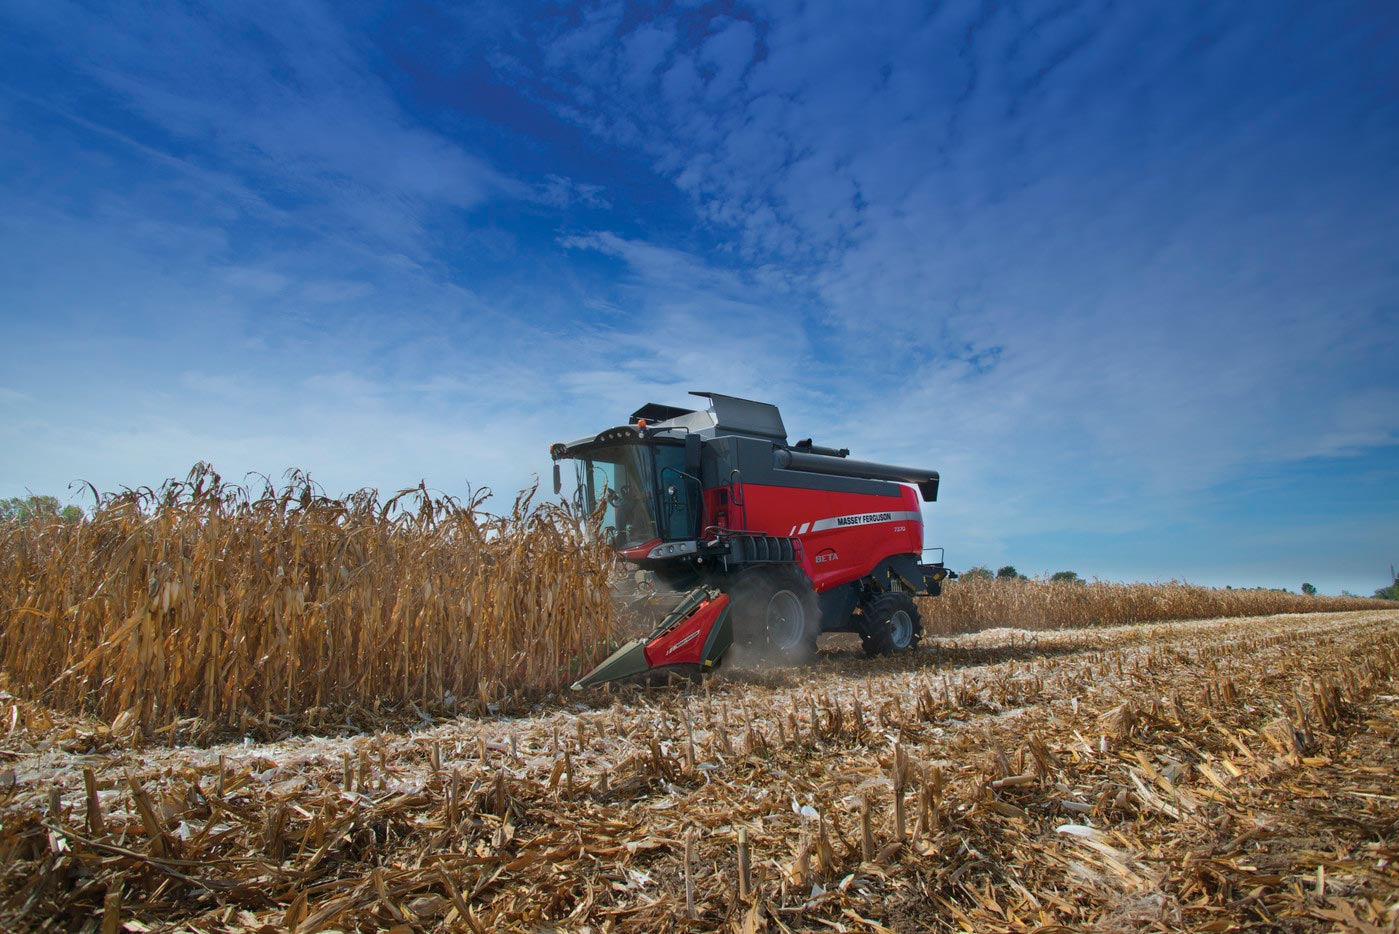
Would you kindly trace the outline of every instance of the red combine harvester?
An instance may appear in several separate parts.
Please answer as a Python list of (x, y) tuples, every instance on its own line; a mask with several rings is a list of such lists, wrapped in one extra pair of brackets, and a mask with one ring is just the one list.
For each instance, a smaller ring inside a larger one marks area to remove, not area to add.
[(658, 585), (685, 596), (648, 637), (629, 642), (572, 686), (577, 689), (607, 681), (672, 671), (691, 673), (712, 670), (735, 642), (770, 656), (798, 662), (812, 655), (820, 632), (856, 631), (870, 656), (915, 649), (923, 633), (914, 595), (938, 595), (949, 573), (942, 561), (923, 563), (923, 521), (919, 501), (935, 502), (940, 478), (936, 471), (851, 460), (848, 450), (816, 446), (809, 439), (790, 444), (777, 406), (706, 392), (710, 407), (699, 411), (651, 403), (632, 414), (629, 424), (552, 448), (555, 493), (562, 489), (560, 460), (576, 460), (579, 504), (591, 514), (601, 510), (603, 533), (622, 558), (653, 574)]

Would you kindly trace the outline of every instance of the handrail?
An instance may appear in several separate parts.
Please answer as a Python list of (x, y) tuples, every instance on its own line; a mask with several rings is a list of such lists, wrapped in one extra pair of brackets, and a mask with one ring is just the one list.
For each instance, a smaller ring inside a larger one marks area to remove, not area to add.
[(749, 524), (746, 509), (746, 497), (744, 490), (741, 472), (740, 468), (733, 468), (729, 473), (730, 502), (739, 509), (741, 514), (741, 525), (745, 527)]

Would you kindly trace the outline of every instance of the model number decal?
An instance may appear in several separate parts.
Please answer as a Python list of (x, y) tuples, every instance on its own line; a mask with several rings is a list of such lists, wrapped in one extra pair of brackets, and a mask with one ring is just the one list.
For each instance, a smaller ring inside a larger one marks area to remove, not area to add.
[(816, 564), (839, 561), (839, 557), (838, 553), (832, 550), (826, 550), (816, 555), (813, 560)]

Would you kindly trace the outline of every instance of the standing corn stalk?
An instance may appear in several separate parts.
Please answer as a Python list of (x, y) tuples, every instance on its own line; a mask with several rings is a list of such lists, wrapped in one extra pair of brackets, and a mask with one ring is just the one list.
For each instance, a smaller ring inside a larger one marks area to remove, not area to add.
[(485, 493), (460, 501), (419, 486), (382, 503), (372, 489), (330, 499), (304, 474), (294, 472), (280, 489), (267, 481), (259, 494), (226, 482), (202, 463), (184, 480), (100, 497), (90, 519), (77, 523), (38, 521), (0, 525), (0, 665), (11, 689), (61, 710), (125, 719), (149, 730), (192, 715), (226, 726), (268, 716), (340, 711), (360, 705), (412, 702), (425, 709), (446, 710), (458, 699), (558, 688), (597, 652), (610, 634), (609, 552), (585, 535), (584, 519), (566, 506), (532, 503), (533, 490), (522, 493), (507, 516), (484, 512)]
[(995, 579), (966, 575), (945, 585), (940, 599), (919, 601), (925, 628), (932, 635), (947, 635), (1000, 626), (1031, 630), (1044, 630), (1208, 618), (1237, 617), (1382, 608), (1388, 604), (1365, 598), (1339, 597), (1309, 597), (1277, 590), (1208, 588), (1174, 581), (1167, 583), (1136, 583)]

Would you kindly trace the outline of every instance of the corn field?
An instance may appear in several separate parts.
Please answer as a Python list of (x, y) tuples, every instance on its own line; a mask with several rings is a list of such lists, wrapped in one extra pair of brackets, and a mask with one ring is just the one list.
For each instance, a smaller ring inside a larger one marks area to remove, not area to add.
[(417, 488), (382, 502), (371, 489), (340, 499), (328, 498), (302, 473), (253, 493), (199, 464), (184, 481), (101, 496), (89, 519), (0, 526), (0, 671), (8, 690), (61, 711), (83, 713), (149, 731), (188, 716), (236, 728), (277, 715), (309, 720), (389, 703), (442, 712), (461, 702), (486, 705), (507, 691), (556, 689), (594, 659), (610, 633), (610, 556), (603, 547), (588, 543), (580, 517), (561, 505), (533, 505), (529, 491), (518, 496), (509, 515), (486, 514), (481, 494), (465, 502)]
[[(518, 496), (509, 515), (487, 514), (481, 494), (464, 502), (419, 487), (383, 501), (370, 489), (339, 499), (327, 497), (304, 474), (293, 473), (280, 488), (267, 480), (260, 491), (224, 482), (208, 465), (198, 465), (184, 481), (99, 496), (90, 517), (78, 523), (38, 520), (0, 526), (0, 686), (56, 711), (96, 716), (121, 728), (150, 732), (183, 720), (243, 730), (274, 717), (310, 724), (344, 717), (347, 712), (416, 706), (422, 714), (486, 708), (505, 695), (537, 695), (560, 688), (601, 657), (617, 629), (608, 583), (614, 567), (608, 550), (586, 534), (586, 519), (563, 505), (532, 503), (531, 490)], [(927, 631), (934, 636), (1001, 626), (1050, 629), (1196, 618), (1364, 608), (1376, 601), (1306, 597), (1270, 591), (1222, 591), (1179, 584), (1063, 583), (971, 580), (950, 581), (942, 598), (922, 600)]]
[(994, 627), (1045, 630), (1226, 617), (1251, 617), (1290, 613), (1328, 612), (1390, 607), (1394, 604), (1369, 598), (1310, 596), (1270, 590), (1237, 590), (1206, 588), (1177, 582), (1161, 583), (1062, 582), (965, 578), (946, 582), (941, 597), (919, 600), (926, 632), (932, 635), (949, 635)]

